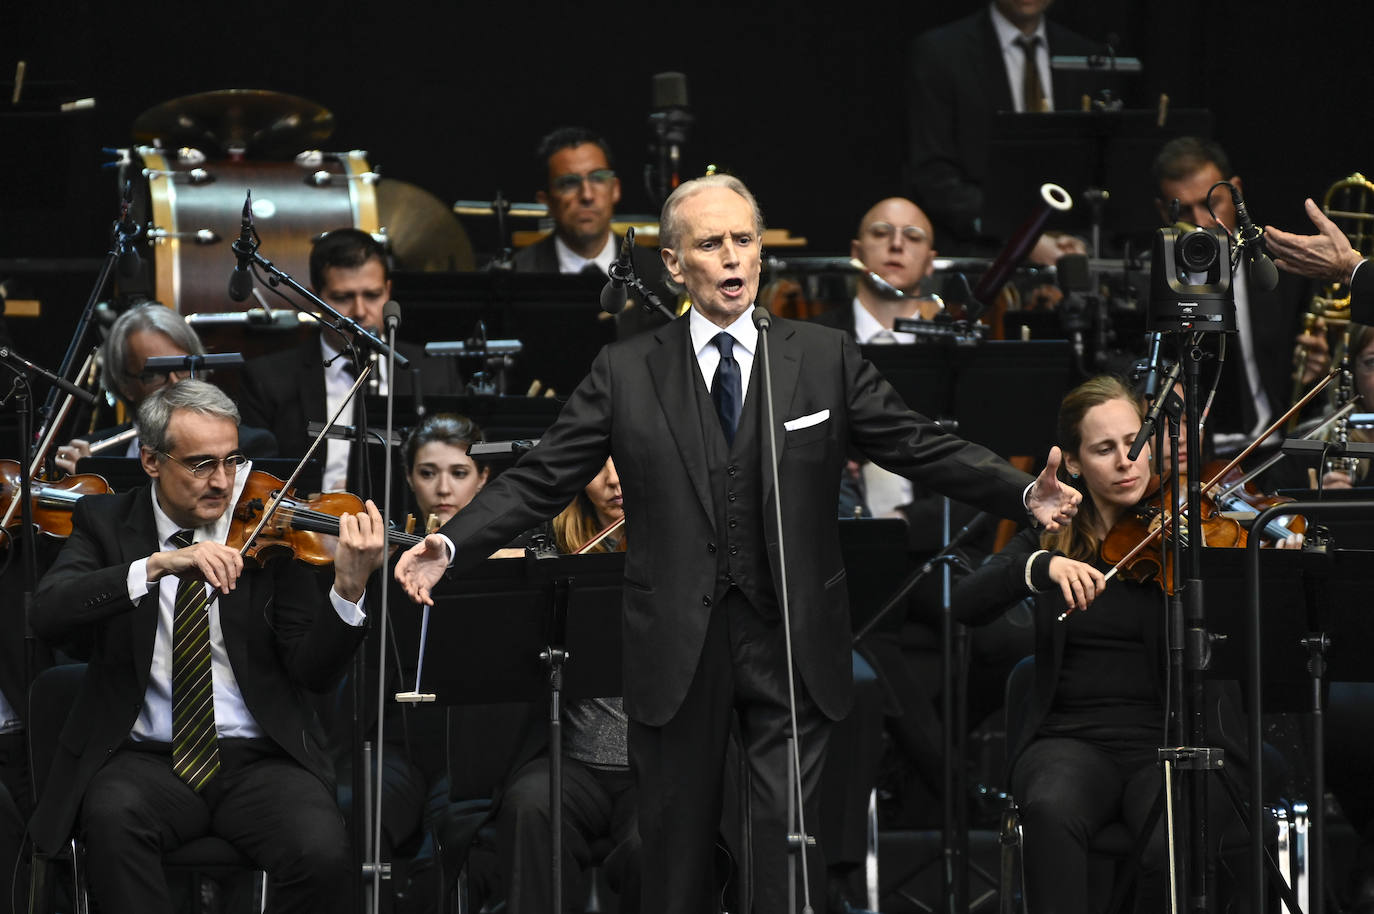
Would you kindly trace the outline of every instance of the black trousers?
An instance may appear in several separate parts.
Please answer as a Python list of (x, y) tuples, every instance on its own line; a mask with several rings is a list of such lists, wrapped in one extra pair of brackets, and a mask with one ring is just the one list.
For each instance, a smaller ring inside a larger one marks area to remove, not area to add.
[(229, 841), (269, 874), (274, 912), (328, 912), (348, 910), (351, 858), (343, 817), (332, 794), (322, 782), (266, 739), (242, 740), (220, 740), (222, 768), (198, 795), (172, 772), (166, 744), (156, 747), (131, 744), (113, 754), (88, 785), (80, 814), (80, 829), (86, 846), (92, 893), (104, 914), (172, 912), (172, 905), (161, 864), (162, 855), (194, 839), (211, 833)]
[[(1162, 774), (1155, 762), (1155, 749), (1109, 750), (1090, 742), (1064, 738), (1040, 738), (1029, 744), (1016, 762), (1012, 777), (1013, 794), (1021, 808), (1024, 849), (1024, 877), (1027, 906), (1031, 914), (1085, 914), (1093, 910), (1088, 887), (1088, 846), (1094, 835), (1111, 822), (1122, 821), (1134, 836), (1140, 834), (1162, 785)], [(1164, 912), (1168, 906), (1165, 835), (1162, 816), (1147, 842), (1139, 870), (1135, 912)]]
[[(584, 910), (588, 892), (585, 872), (591, 864), (593, 842), (605, 838), (613, 845), (603, 860), (609, 881), (619, 894), (621, 914), (636, 914), (640, 910), (639, 845), (636, 811), (636, 794), (630, 773), (594, 769), (568, 757), (563, 760), (563, 898), (565, 911), (576, 912)], [(505, 881), (508, 914), (547, 914), (552, 908), (549, 758), (545, 754), (520, 767), (503, 793), (496, 819), (496, 842)]]
[[(783, 629), (780, 621), (765, 619), (733, 588), (713, 608), (706, 639), (692, 686), (674, 718), (659, 728), (631, 721), (629, 729), (630, 760), (640, 798), (639, 825), (642, 844), (642, 911), (663, 914), (714, 914), (719, 908), (714, 849), (723, 807), (722, 774), (732, 710), (738, 714), (744, 751), (750, 775), (749, 814), (751, 824), (753, 904), (743, 908), (759, 914), (787, 913), (787, 771), (790, 764), (785, 742), (790, 729)], [(798, 682), (796, 687), (801, 770), (807, 828), (814, 834), (819, 825), (819, 782), (830, 724)], [(824, 909), (825, 860), (819, 844), (807, 855), (813, 908)]]

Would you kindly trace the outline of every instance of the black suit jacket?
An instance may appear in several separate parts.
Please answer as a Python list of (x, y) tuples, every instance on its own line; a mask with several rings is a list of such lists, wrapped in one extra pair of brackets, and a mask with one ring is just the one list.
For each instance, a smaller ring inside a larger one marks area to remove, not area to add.
[[(630, 527), (622, 621), (625, 709), (633, 719), (655, 727), (669, 721), (682, 701), (697, 667), (717, 586), (717, 545), (724, 533), (715, 529), (714, 490), (697, 398), (707, 396), (684, 316), (664, 327), (604, 348), (539, 445), (487, 487), (441, 531), (455, 543), (454, 570), (469, 568), (518, 531), (558, 512), (599, 470), (608, 454), (615, 457)], [(799, 673), (820, 709), (834, 720), (847, 714), (852, 688), (848, 600), (835, 511), (841, 467), (852, 450), (875, 462), (1004, 516), (1023, 518), (1022, 491), (1031, 480), (990, 452), (948, 434), (909, 409), (845, 335), (819, 326), (775, 318), (770, 335), (783, 524), (787, 532), (788, 584)], [(774, 588), (780, 580), (776, 532), (764, 533)], [(776, 493), (765, 471), (761, 498), (764, 518), (772, 518)], [(829, 412), (814, 424), (788, 432), (783, 423)], [(757, 358), (750, 386), (762, 384), (761, 363)]]
[[(949, 234), (959, 241), (979, 240), (983, 233), (978, 223), (984, 211), (983, 183), (990, 169), (988, 151), (997, 112), (1015, 110), (1006, 69), (988, 6), (969, 16), (918, 36), (913, 43), (908, 62), (908, 134), (910, 150), (910, 179), (917, 202), (937, 226), (937, 236)], [(1049, 55), (1085, 55), (1101, 52), (1101, 45), (1047, 20), (1046, 31)], [(1054, 110), (1077, 108), (1075, 100), (1069, 96), (1066, 78), (1054, 79)]]
[[(323, 358), (319, 337), (315, 333), (297, 347), (250, 360), (244, 365), (239, 405), (243, 424), (268, 429), (275, 437), (282, 457), (300, 457), (312, 443), (306, 427), (310, 421), (322, 422), (328, 419)], [(411, 361), (411, 366), (420, 368), (423, 392), (427, 394), (452, 394), (460, 391), (455, 360), (447, 358), (428, 358), (420, 345), (398, 341), (397, 350)], [(403, 395), (414, 393), (410, 369), (397, 369), (396, 394)], [(342, 424), (352, 424), (351, 415), (341, 418)]]
[[(674, 309), (678, 297), (664, 284), (665, 269), (657, 249), (636, 245), (631, 248), (631, 258), (637, 276), (670, 310)], [(628, 290), (626, 307), (616, 318), (618, 339), (625, 339), (647, 330), (659, 327), (668, 322), (666, 316), (645, 302), (635, 290)], [(515, 270), (523, 272), (560, 273), (554, 235), (550, 234), (536, 243), (518, 251), (514, 259)], [(620, 244), (623, 236), (616, 236), (616, 244)]]
[(1366, 260), (1356, 269), (1351, 286), (1351, 298), (1352, 320), (1368, 325), (1374, 323), (1374, 269)]
[[(131, 563), (158, 550), (150, 485), (119, 494), (86, 496), (75, 506), (72, 535), (36, 592), (32, 625), (39, 636), (53, 643), (87, 632), (93, 635), (94, 648), (82, 688), (61, 732), (45, 790), (29, 827), (39, 847), (51, 853), (69, 834), (90, 779), (129, 734), (141, 710), (150, 674), (159, 610), (157, 587), (135, 604), (128, 599), (126, 577)], [(282, 561), (264, 570), (248, 566), (232, 594), (220, 596), (219, 612), (227, 652), (245, 703), (263, 731), (300, 765), (315, 774), (333, 794), (333, 772), (319, 723), (303, 691), (331, 689), (365, 631), (345, 624), (331, 606), (323, 582), (302, 565)]]

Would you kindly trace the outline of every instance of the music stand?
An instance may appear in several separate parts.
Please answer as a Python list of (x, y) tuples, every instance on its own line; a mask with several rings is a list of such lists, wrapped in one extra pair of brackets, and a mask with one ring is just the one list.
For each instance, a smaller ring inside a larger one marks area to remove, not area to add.
[[(422, 401), (426, 416), (441, 413), (459, 414), (470, 418), (480, 426), (486, 440), (538, 439), (554, 423), (565, 402), (556, 398), (540, 397), (480, 395), (451, 395), (439, 396), (425, 395)], [(415, 398), (408, 395), (397, 395), (395, 405), (395, 424), (410, 430), (419, 423)], [(369, 394), (364, 401), (369, 427), (373, 427), (373, 419), (385, 416), (385, 398)]]
[(507, 374), (506, 393), (524, 394), (534, 380), (566, 397), (583, 380), (600, 348), (616, 338), (616, 321), (600, 310), (599, 299), (605, 275), (513, 273), (493, 270), (479, 273), (392, 273), (393, 295), (406, 306), (403, 339), (425, 341), (464, 339), (471, 335), (479, 320), (485, 323), (487, 339), (519, 339), (524, 348)]
[[(901, 586), (909, 564), (906, 522), (899, 518), (840, 518), (838, 525), (841, 552), (845, 569), (852, 628), (856, 631), (862, 629)], [(877, 623), (876, 630), (888, 631), (901, 628), (902, 614), (890, 613)]]
[[(1110, 195), (1094, 209), (1093, 219), (1060, 215), (1052, 216), (1046, 228), (1060, 230), (1088, 224), (1111, 226), (1117, 236), (1128, 235), (1141, 226), (1154, 226), (1154, 191), (1146, 177), (1160, 148), (1171, 139), (1188, 135), (1209, 138), (1213, 131), (1213, 115), (1208, 110), (1180, 109), (1170, 111), (1166, 123), (1160, 127), (1156, 110), (1082, 111), (1024, 114), (1001, 112), (996, 115), (989, 147), (989, 160), (999, 164), (989, 172), (985, 185), (984, 232), (995, 237), (1010, 237), (1038, 204), (1040, 186), (1047, 181), (1061, 185), (1080, 203), (1088, 189), (1106, 190)], [(1101, 249), (1089, 253), (1102, 257)]]
[[(1073, 367), (1070, 344), (1065, 341), (987, 341), (970, 347), (929, 343), (861, 346), (861, 351), (881, 372), (907, 405), (962, 436), (1006, 457), (1030, 451), (1034, 455), (1047, 452), (1053, 440), (1059, 402), (1069, 387)], [(951, 577), (946, 563), (941, 633), (941, 649), (944, 685), (942, 707), (944, 766), (944, 855), (947, 892), (955, 909), (967, 907), (966, 797), (962, 788), (966, 725), (966, 703), (961, 684), (966, 676), (967, 628), (954, 620), (950, 604)], [(948, 495), (945, 499), (943, 542), (948, 546), (952, 536)]]
[(861, 353), (876, 366), (909, 407), (1001, 455), (1047, 453), (1053, 442), (1059, 401), (1070, 386), (1073, 368), (1070, 343), (1061, 340), (987, 341), (975, 347), (951, 347), (938, 344), (862, 345)]
[[(456, 704), (549, 700), (550, 811), (553, 911), (562, 911), (562, 825), (561, 698), (590, 698), (622, 695), (621, 593), (625, 553), (538, 556), (528, 551), (524, 559), (491, 559), (466, 574), (456, 587), (442, 583), (434, 594), (436, 612), (398, 613), (394, 617), (398, 644), (409, 634), (419, 646), (416, 659), (417, 681), (413, 692), (396, 698)], [(431, 647), (441, 662), (426, 670), (423, 662)]]

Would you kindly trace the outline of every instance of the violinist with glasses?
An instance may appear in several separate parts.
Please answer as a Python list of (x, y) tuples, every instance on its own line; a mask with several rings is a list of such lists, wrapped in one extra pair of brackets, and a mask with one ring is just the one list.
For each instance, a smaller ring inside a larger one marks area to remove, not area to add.
[(161, 855), (205, 834), (223, 837), (269, 875), (275, 911), (345, 910), (349, 905), (351, 856), (321, 727), (303, 692), (331, 690), (364, 635), (364, 586), (383, 560), (385, 543), (379, 511), (369, 501), (362, 513), (341, 515), (331, 585), (296, 561), (249, 567), (229, 537), (239, 496), (253, 475), (239, 448), (238, 410), (223, 392), (202, 380), (188, 380), (152, 392), (139, 408), (140, 459), (150, 484), (116, 495), (91, 495), (76, 504), (71, 537), (39, 586), (33, 608), (34, 631), (48, 642), (92, 644), (89, 666), (66, 724), (30, 829), (38, 848), (53, 853), (75, 832), (85, 844), (92, 894), (104, 912), (171, 912), (173, 908), (161, 863)]
[[(1088, 849), (1096, 832), (1118, 820), (1137, 838), (1143, 833), (1162, 783), (1155, 750), (1167, 743), (1165, 697), (1168, 680), (1164, 601), (1159, 583), (1108, 575), (1112, 564), (1101, 557), (1104, 543), (1135, 521), (1137, 506), (1155, 491), (1149, 446), (1133, 461), (1128, 454), (1144, 419), (1143, 404), (1122, 379), (1101, 375), (1086, 381), (1063, 398), (1057, 433), (1064, 475), (1085, 494), (1077, 515), (1055, 533), (1024, 530), (1007, 547), (958, 585), (952, 599), (959, 620), (976, 625), (991, 621), (1020, 600), (1031, 598), (1035, 623), (1035, 675), (1018, 735), (1008, 747), (1009, 780), (1023, 820), (1026, 901), (1030, 912), (1095, 910), (1089, 896)], [(1158, 824), (1147, 839), (1140, 864), (1134, 911), (1165, 911), (1168, 906), (1164, 828)], [(1222, 688), (1208, 699), (1208, 718), (1241, 719), (1228, 691)], [(1227, 746), (1228, 758), (1244, 758), (1239, 746)]]

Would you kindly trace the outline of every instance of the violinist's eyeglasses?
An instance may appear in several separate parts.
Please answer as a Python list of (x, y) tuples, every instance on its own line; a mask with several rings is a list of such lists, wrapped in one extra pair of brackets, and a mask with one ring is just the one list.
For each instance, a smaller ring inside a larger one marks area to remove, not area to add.
[(212, 476), (217, 468), (222, 464), (227, 475), (233, 476), (237, 470), (248, 464), (250, 460), (245, 455), (236, 453), (222, 458), (206, 458), (193, 463), (188, 463), (174, 456), (163, 451), (155, 451), (160, 455), (180, 465), (198, 479), (207, 479)]

